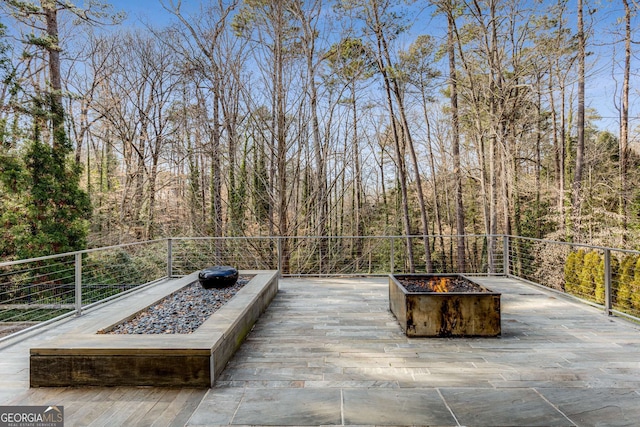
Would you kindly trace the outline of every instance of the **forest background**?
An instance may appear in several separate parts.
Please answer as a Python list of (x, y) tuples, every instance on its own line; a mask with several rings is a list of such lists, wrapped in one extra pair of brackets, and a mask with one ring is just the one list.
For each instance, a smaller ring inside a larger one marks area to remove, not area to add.
[[(144, 1), (150, 15), (133, 25), (115, 6), (93, 2), (1, 0), (0, 67), (0, 258), (9, 260), (169, 236), (330, 236), (507, 234), (637, 249), (640, 235), (640, 204), (637, 114), (637, 4), (630, 0), (596, 2), (591, 0), (519, 1), (284, 0)], [(459, 255), (465, 244), (461, 236), (456, 243)]]

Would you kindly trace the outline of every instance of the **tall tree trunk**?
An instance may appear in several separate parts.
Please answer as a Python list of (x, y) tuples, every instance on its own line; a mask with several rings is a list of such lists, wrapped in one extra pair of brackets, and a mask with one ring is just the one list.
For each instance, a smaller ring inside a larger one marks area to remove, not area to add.
[(379, 21), (378, 10), (375, 6), (371, 9), (374, 14), (378, 54), (377, 61), (379, 70), (383, 77), (386, 100), (396, 156), (396, 164), (401, 195), (402, 214), (406, 244), (408, 267), (411, 273), (415, 272), (415, 265), (411, 235), (411, 222), (409, 213), (406, 168), (404, 156), (404, 146), (405, 140), (401, 145), (401, 138), (402, 136), (398, 130), (396, 115), (392, 97), (392, 79), (388, 73), (388, 68), (392, 65), (386, 60), (389, 56), (386, 40), (382, 31), (383, 27)]
[(449, 63), (449, 79), (451, 103), (451, 116), (452, 148), (455, 188), (454, 192), (457, 242), (457, 266), (459, 272), (465, 272), (466, 268), (465, 253), (465, 226), (462, 186), (462, 176), (460, 152), (459, 122), (457, 84), (457, 75), (455, 53), (455, 42), (454, 38), (455, 28), (455, 22), (453, 6), (446, 11), (448, 24), (448, 34), (447, 38)]
[(159, 155), (154, 154), (152, 161), (152, 165), (149, 177), (148, 191), (149, 191), (148, 213), (146, 221), (145, 232), (145, 240), (151, 240), (155, 238), (155, 215), (156, 193), (156, 186)]
[[(283, 80), (284, 74), (284, 22), (280, 22), (277, 26), (274, 50), (275, 57), (274, 66), (275, 75), (274, 88), (276, 109), (275, 113), (276, 125), (276, 148), (278, 204), (278, 231), (280, 236), (283, 237), (280, 256), (281, 257), (283, 273), (289, 272), (289, 241), (286, 237), (289, 235), (288, 212), (288, 192), (287, 167), (286, 110), (286, 104), (284, 84)], [(277, 2), (277, 17), (279, 21), (284, 21), (284, 6), (281, 2)]]
[(354, 206), (355, 236), (358, 236), (355, 243), (354, 258), (356, 261), (356, 271), (358, 271), (359, 265), (359, 259), (363, 251), (363, 239), (359, 237), (364, 235), (364, 228), (362, 220), (363, 194), (362, 176), (360, 158), (360, 153), (358, 129), (358, 120), (356, 100), (355, 79), (351, 85), (353, 127), (352, 134), (353, 140), (352, 144), (354, 167)]
[(222, 194), (222, 176), (220, 156), (220, 123), (219, 100), (219, 91), (218, 87), (214, 87), (213, 92), (212, 106), (213, 110), (212, 115), (212, 122), (210, 126), (211, 149), (210, 153), (211, 157), (210, 174), (210, 220), (212, 232), (214, 237), (220, 237), (223, 235), (222, 224), (222, 202), (221, 198)]
[[(322, 1), (314, 1), (308, 4), (308, 9), (304, 10), (304, 2), (296, 1), (293, 6), (293, 10), (301, 24), (304, 37), (304, 43), (307, 78), (307, 88), (310, 106), (314, 163), (316, 168), (314, 187), (315, 225), (315, 234), (319, 236), (327, 236), (327, 228), (328, 203), (325, 158), (321, 141), (320, 122), (318, 116), (318, 89), (316, 81), (316, 67), (314, 63), (316, 52), (316, 39), (318, 35), (313, 23), (317, 19), (322, 7)], [(328, 242), (323, 239), (321, 244), (322, 250), (326, 253)]]
[(389, 232), (389, 206), (386, 188), (385, 179), (385, 160), (384, 162), (385, 154), (385, 150), (381, 143), (380, 146), (380, 160), (379, 164), (382, 201), (385, 219), (384, 220), (384, 225), (385, 227), (384, 232), (387, 233)]
[(489, 225), (488, 249), (489, 261), (489, 273), (494, 273), (495, 261), (494, 256), (496, 248), (497, 222), (498, 214), (497, 204), (498, 202), (498, 183), (497, 179), (498, 153), (498, 146), (497, 137), (493, 134), (489, 139)]
[(424, 198), (423, 188), (419, 165), (415, 149), (406, 118), (402, 105), (400, 108), (402, 112), (403, 124), (407, 138), (408, 147), (414, 170), (414, 176), (421, 217), (423, 243), (425, 254), (425, 268), (427, 273), (433, 272), (433, 267), (429, 237), (429, 218), (426, 205)]
[(572, 212), (574, 241), (579, 242), (581, 239), (580, 224), (581, 216), (581, 190), (584, 161), (585, 139), (584, 130), (585, 132), (585, 59), (586, 55), (585, 46), (585, 39), (583, 13), (583, 0), (578, 0), (578, 35), (578, 93), (577, 116), (576, 122), (577, 130), (577, 140), (575, 166), (572, 197)]
[(538, 73), (537, 80), (537, 91), (536, 114), (537, 118), (536, 123), (536, 134), (535, 157), (535, 189), (536, 193), (535, 204), (535, 208), (536, 228), (534, 237), (538, 238), (542, 238), (543, 230), (542, 232), (541, 191), (541, 181), (542, 161), (541, 156), (542, 134), (543, 121), (542, 112), (542, 84), (541, 80), (542, 76)]
[(57, 10), (57, 6), (55, 0), (41, 0), (41, 4), (45, 17), (46, 29), (47, 35), (50, 39), (46, 47), (49, 59), (48, 63), (51, 91), (48, 95), (48, 100), (51, 113), (51, 118), (53, 134), (53, 145), (54, 152), (59, 154), (58, 149), (66, 150), (68, 147), (67, 137), (64, 126), (64, 111), (62, 101), (62, 90), (60, 64), (60, 51), (58, 31)]
[[(400, 116), (402, 128), (402, 133), (406, 142), (412, 162), (414, 173), (414, 177), (416, 184), (416, 190), (420, 211), (422, 230), (423, 243), (425, 254), (425, 267), (427, 272), (431, 273), (433, 269), (431, 250), (429, 242), (429, 218), (424, 197), (422, 182), (419, 165), (404, 106), (404, 99), (400, 89), (396, 80), (392, 80), (394, 93)], [(391, 61), (388, 55), (388, 51), (385, 50), (387, 63), (391, 65)]]
[(229, 111), (225, 111), (224, 105), (225, 101), (221, 97), (224, 114), (224, 121), (226, 129), (228, 153), (228, 179), (227, 198), (229, 206), (228, 209), (228, 229), (231, 235), (235, 236), (242, 235), (243, 231), (242, 228), (244, 212), (244, 202), (241, 198), (236, 179), (237, 166), (236, 165), (236, 158), (237, 144), (236, 125)]
[(406, 239), (406, 244), (408, 268), (410, 273), (414, 273), (415, 271), (413, 248), (411, 236), (411, 222), (409, 213), (407, 184), (406, 169), (404, 155), (404, 150), (400, 140), (401, 136), (398, 131), (397, 127), (395, 114), (391, 98), (391, 94), (387, 85), (387, 101), (393, 130), (394, 146), (396, 157), (397, 181), (399, 186), (400, 192), (402, 215), (402, 222)]
[(620, 136), (619, 141), (619, 163), (620, 185), (619, 213), (621, 217), (621, 228), (626, 231), (628, 218), (627, 206), (628, 190), (627, 178), (628, 160), (628, 133), (629, 111), (629, 84), (630, 72), (631, 50), (631, 10), (629, 4), (629, 0), (623, 0), (625, 12), (624, 22), (625, 24), (625, 50), (624, 71), (621, 106)]
[[(490, 203), (491, 199), (490, 192), (490, 173), (487, 164), (487, 156), (486, 141), (481, 132), (478, 132), (476, 147), (480, 170), (480, 179), (482, 202), (482, 207), (484, 232), (487, 236), (491, 236), (491, 214)], [(488, 245), (492, 244), (492, 240), (488, 240)], [(490, 251), (488, 256), (492, 256)]]
[[(446, 266), (446, 261), (442, 222), (440, 209), (439, 196), (440, 192), (438, 182), (433, 149), (431, 133), (431, 126), (427, 108), (427, 102), (424, 91), (422, 94), (422, 102), (424, 118), (426, 126), (428, 152), (430, 169), (432, 180), (435, 222), (437, 227), (441, 250), (442, 252), (442, 260)], [(434, 241), (434, 249), (435, 247), (435, 239)]]
[[(134, 174), (134, 192), (132, 196), (131, 203), (133, 207), (133, 213), (132, 218), (135, 221), (134, 226), (138, 227), (141, 225), (140, 221), (143, 215), (144, 195), (144, 186), (146, 171), (145, 157), (148, 152), (149, 147), (148, 124), (146, 120), (147, 115), (140, 111), (140, 115), (145, 117), (141, 119), (140, 133), (138, 147), (135, 148), (136, 154), (136, 168)], [(139, 234), (139, 230), (135, 233)]]
[(500, 95), (502, 91), (502, 78), (498, 55), (495, 7), (495, 1), (491, 0), (490, 4), (491, 22), (491, 43), (487, 42), (487, 50), (490, 66), (489, 95), (488, 101), (490, 108), (492, 127), (492, 134), (490, 138), (490, 177), (491, 183), (490, 212), (490, 230), (488, 254), (490, 258), (489, 265), (489, 273), (495, 273), (496, 269), (494, 256), (496, 252), (498, 226), (498, 173), (500, 173), (503, 193), (504, 227), (508, 227), (509, 222), (508, 205), (505, 158), (506, 154), (506, 140), (502, 115), (504, 111), (503, 100)]
[[(560, 170), (561, 175), (559, 183), (560, 209), (560, 218), (561, 224), (560, 228), (568, 238), (571, 227), (567, 210), (567, 200), (568, 196), (567, 185), (569, 181), (568, 160), (567, 155), (568, 149), (566, 129), (567, 129), (566, 106), (566, 89), (564, 83), (564, 78), (560, 86), (560, 125), (558, 131), (560, 136), (559, 140)], [(558, 67), (557, 73), (561, 72)]]

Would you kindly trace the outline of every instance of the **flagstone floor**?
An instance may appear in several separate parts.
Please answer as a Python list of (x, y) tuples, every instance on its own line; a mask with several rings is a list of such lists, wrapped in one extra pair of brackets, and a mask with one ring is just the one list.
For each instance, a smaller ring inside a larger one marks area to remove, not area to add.
[(279, 293), (212, 389), (112, 388), (28, 388), (28, 349), (75, 327), (83, 318), (70, 319), (19, 340), (0, 343), (0, 405), (64, 405), (65, 426), (349, 425), (524, 426), (640, 426), (640, 328), (622, 320), (604, 316), (600, 311), (514, 279), (483, 277), (478, 280), (491, 289), (502, 293), (502, 336), (498, 338), (406, 338), (388, 308), (388, 283), (386, 278), (281, 278)]

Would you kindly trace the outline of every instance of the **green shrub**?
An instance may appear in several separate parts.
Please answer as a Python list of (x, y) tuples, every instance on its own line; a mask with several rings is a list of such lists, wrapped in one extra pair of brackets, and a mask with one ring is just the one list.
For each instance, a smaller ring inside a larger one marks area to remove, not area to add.
[(623, 259), (620, 266), (620, 271), (618, 276), (618, 280), (613, 283), (617, 283), (614, 294), (616, 306), (621, 309), (630, 309), (631, 307), (632, 284), (635, 278), (635, 268), (636, 264), (640, 258), (635, 255), (627, 254)]
[(595, 282), (595, 290), (594, 294), (596, 302), (600, 304), (604, 304), (605, 300), (605, 261), (603, 255), (602, 257), (598, 256), (600, 260), (596, 269), (594, 280)]
[(596, 251), (591, 251), (584, 256), (584, 261), (582, 269), (579, 273), (579, 285), (578, 294), (583, 297), (588, 298), (594, 298), (596, 295), (596, 285), (598, 274), (598, 268), (600, 261), (600, 256)]
[(612, 300), (615, 297), (614, 284), (618, 283), (620, 272), (620, 264), (617, 258), (618, 257), (616, 257), (612, 255), (610, 260), (611, 276), (611, 296)]
[(634, 312), (634, 314), (640, 313), (640, 257), (638, 257), (635, 266), (634, 275), (634, 279), (631, 283), (630, 296), (630, 302), (631, 308)]
[(578, 291), (579, 285), (579, 275), (583, 267), (585, 253), (582, 249), (576, 252), (571, 252), (567, 257), (565, 265), (564, 277), (565, 277), (564, 291), (570, 294), (574, 294)]

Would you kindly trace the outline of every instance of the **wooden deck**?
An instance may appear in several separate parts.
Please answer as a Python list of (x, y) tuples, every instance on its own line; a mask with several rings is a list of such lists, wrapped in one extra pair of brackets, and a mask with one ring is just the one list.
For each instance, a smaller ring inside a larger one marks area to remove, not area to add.
[(43, 402), (60, 402), (64, 406), (65, 426), (103, 426), (107, 427), (124, 426), (185, 426), (206, 393), (207, 389), (173, 389), (145, 387), (132, 388), (114, 387), (108, 388), (43, 388), (31, 389), (22, 393), (14, 398), (5, 399), (3, 405), (43, 405)]

